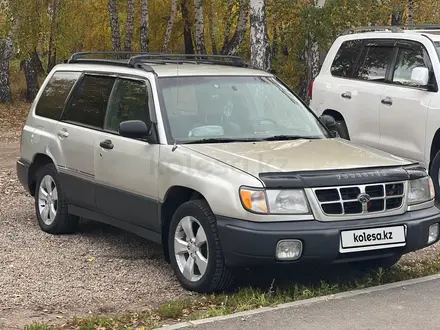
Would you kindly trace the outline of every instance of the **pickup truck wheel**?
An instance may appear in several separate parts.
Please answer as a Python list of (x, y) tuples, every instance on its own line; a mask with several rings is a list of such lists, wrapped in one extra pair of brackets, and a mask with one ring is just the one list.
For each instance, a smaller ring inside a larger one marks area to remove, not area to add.
[(435, 191), (435, 199), (438, 203), (440, 200), (440, 151), (438, 151), (432, 162), (430, 170), (430, 174), (434, 185)]
[(178, 208), (173, 217), (170, 226), (168, 242), (169, 246), (171, 265), (182, 287), (188, 290), (202, 293), (222, 291), (226, 289), (232, 284), (233, 280), (232, 272), (225, 264), (216, 224), (216, 218), (205, 201), (201, 200), (192, 200), (183, 204)]
[(39, 169), (36, 174), (35, 206), (38, 223), (41, 229), (47, 233), (56, 234), (62, 234), (74, 232), (77, 228), (78, 222), (78, 217), (68, 214), (68, 205), (65, 199), (61, 185), (59, 183), (57, 175), (57, 170), (53, 164), (47, 164)]
[(380, 268), (387, 269), (392, 267), (393, 266), (401, 259), (402, 255), (398, 254), (390, 257), (366, 260), (365, 261), (353, 262), (351, 265), (355, 268), (360, 270), (364, 270)]
[(338, 132), (341, 138), (348, 140), (350, 140), (349, 133), (348, 134), (348, 129), (344, 120), (340, 121), (336, 121), (336, 123), (338, 127)]

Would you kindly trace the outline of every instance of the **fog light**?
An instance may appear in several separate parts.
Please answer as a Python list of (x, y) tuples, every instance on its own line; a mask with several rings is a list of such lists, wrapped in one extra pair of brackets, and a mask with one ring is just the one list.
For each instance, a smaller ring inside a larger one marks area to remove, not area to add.
[(439, 235), (439, 223), (438, 223), (431, 225), (429, 228), (428, 244), (430, 244), (436, 241)]
[(301, 256), (302, 252), (302, 242), (298, 240), (282, 240), (277, 243), (276, 250), (276, 258), (279, 260), (295, 260), (299, 258)]

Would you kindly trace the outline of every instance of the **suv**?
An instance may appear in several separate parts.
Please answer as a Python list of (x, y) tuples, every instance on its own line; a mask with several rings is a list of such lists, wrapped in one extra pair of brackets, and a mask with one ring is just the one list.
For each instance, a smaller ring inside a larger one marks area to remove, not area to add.
[(439, 181), (440, 159), (440, 94), (439, 90), (440, 74), (440, 26), (429, 26), (391, 27), (371, 27), (351, 29), (335, 40), (324, 61), (320, 72), (312, 86), (310, 107), (319, 115), (326, 114), (331, 116), (338, 122), (340, 137), (374, 147), (421, 164), (421, 166), (428, 168), (434, 182), (437, 199), (440, 200), (440, 185)]
[(89, 58), (84, 54), (74, 54), (68, 61), (55, 67), (46, 78), (31, 108), (22, 132), (21, 157), (17, 163), (17, 174), (20, 181), (35, 199), (36, 216), (41, 230), (53, 234), (72, 232), (77, 228), (79, 216), (109, 224), (132, 232), (162, 245), (164, 254), (184, 289), (202, 292), (225, 290), (232, 283), (234, 267), (307, 262), (356, 262), (360, 265), (390, 266), (399, 260), (402, 254), (421, 249), (436, 242), (439, 236), (440, 211), (434, 206), (432, 182), (426, 171), (417, 164), (333, 136), (323, 123), (332, 124), (327, 116), (319, 120), (300, 99), (272, 74), (250, 68), (238, 57), (143, 54), (124, 59), (118, 52), (116, 60)]

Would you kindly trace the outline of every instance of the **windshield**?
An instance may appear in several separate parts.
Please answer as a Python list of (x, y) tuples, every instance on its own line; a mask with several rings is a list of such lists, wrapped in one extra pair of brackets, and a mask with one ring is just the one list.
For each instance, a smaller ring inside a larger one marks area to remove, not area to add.
[(199, 141), (250, 141), (272, 139), (312, 138), (317, 139), (327, 137), (327, 132), (307, 108), (290, 92), (273, 78), (269, 77), (245, 76), (197, 76), (199, 77), (160, 78), (159, 82), (163, 95), (162, 106), (165, 110), (170, 129), (170, 135), (175, 142), (181, 143)]

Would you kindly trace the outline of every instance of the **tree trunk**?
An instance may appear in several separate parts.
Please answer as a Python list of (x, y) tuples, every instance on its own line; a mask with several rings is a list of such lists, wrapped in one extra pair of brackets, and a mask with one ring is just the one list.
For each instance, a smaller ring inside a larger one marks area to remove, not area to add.
[(48, 61), (47, 72), (49, 73), (56, 64), (56, 41), (58, 29), (58, 25), (60, 5), (60, 0), (53, 0), (52, 7), (52, 13), (50, 33), (49, 40), (49, 48)]
[(403, 17), (403, 10), (400, 8), (395, 7), (393, 10), (391, 20), (391, 24), (394, 25), (402, 25)]
[(232, 16), (231, 14), (233, 9), (234, 3), (237, 1), (235, 0), (229, 0), (227, 8), (226, 16), (225, 20), (226, 20), (224, 37), (223, 48), (227, 45), (230, 39), (231, 28), (232, 22)]
[(140, 35), (141, 51), (144, 52), (148, 52), (149, 50), (149, 17), (148, 0), (141, 0), (141, 28)]
[(264, 0), (250, 0), (250, 19), (251, 29), (250, 33), (251, 45), (251, 59), (250, 61), (251, 65), (259, 68), (265, 70), (269, 70), (271, 65), (270, 60), (270, 48), (268, 35), (267, 30), (266, 1)]
[(408, 24), (410, 25), (414, 25), (414, 0), (408, 0)]
[(168, 49), (168, 45), (170, 41), (173, 28), (177, 12), (177, 0), (172, 0), (172, 3), (171, 10), (167, 25), (164, 41), (162, 48), (162, 52), (166, 52)]
[(196, 52), (199, 54), (206, 54), (205, 40), (204, 35), (204, 21), (203, 4), (203, 0), (194, 0), (195, 12), (195, 40)]
[(111, 36), (112, 38), (113, 51), (121, 51), (121, 37), (119, 25), (118, 15), (118, 11), (117, 7), (116, 0), (108, 0), (108, 8), (110, 19)]
[(44, 73), (44, 69), (41, 61), (38, 54), (36, 49), (33, 50), (35, 51), (31, 54), (31, 58), (32, 64), (35, 69), (37, 74), (42, 74)]
[(215, 55), (219, 54), (218, 53), (217, 46), (215, 38), (214, 21), (214, 4), (215, 0), (211, 0), (210, 2), (209, 15), (209, 26), (210, 36), (212, 47), (212, 53)]
[(184, 35), (185, 53), (188, 54), (194, 54), (194, 47), (192, 37), (191, 27), (192, 25), (189, 15), (188, 2), (190, 0), (181, 0), (181, 9), (182, 17), (184, 21)]
[(299, 96), (307, 103), (310, 101), (308, 97), (308, 93), (311, 82), (314, 80), (319, 73), (319, 58), (320, 60), (319, 53), (319, 44), (315, 40), (315, 38), (312, 32), (309, 32), (308, 38), (306, 44), (306, 50), (305, 54), (306, 68), (305, 76), (300, 90)]
[(12, 103), (12, 95), (10, 81), (10, 60), (12, 53), (13, 49), (12, 38), (12, 33), (9, 33), (5, 40), (0, 42), (0, 103)]
[(132, 45), (133, 35), (134, 25), (135, 5), (135, 0), (128, 0), (127, 5), (127, 11), (126, 30), (125, 43), (124, 45), (125, 51), (132, 51)]
[(249, 0), (240, 0), (240, 6), (239, 17), (236, 29), (232, 38), (228, 42), (223, 45), (222, 52), (223, 55), (234, 55), (238, 52), (243, 41), (246, 33), (249, 13)]
[(35, 98), (39, 90), (38, 74), (37, 70), (38, 70), (35, 66), (35, 62), (33, 59), (33, 54), (30, 54), (29, 57), (21, 61), (20, 65), (24, 72), (26, 80), (27, 88), (26, 96), (25, 97), (27, 101), (32, 102)]

